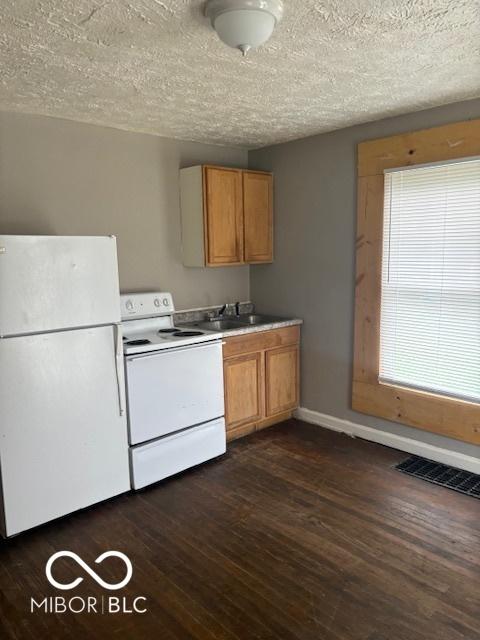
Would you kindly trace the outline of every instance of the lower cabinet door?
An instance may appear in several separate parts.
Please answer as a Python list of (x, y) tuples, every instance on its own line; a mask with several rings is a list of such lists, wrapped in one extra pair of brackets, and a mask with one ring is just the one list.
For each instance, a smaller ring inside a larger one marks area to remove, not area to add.
[(249, 354), (235, 357), (224, 360), (225, 409), (226, 415), (227, 431), (256, 421), (262, 418), (264, 413), (263, 352)]
[(278, 413), (296, 408), (298, 406), (299, 368), (299, 349), (297, 345), (294, 345), (266, 351), (265, 358), (266, 412), (267, 417)]

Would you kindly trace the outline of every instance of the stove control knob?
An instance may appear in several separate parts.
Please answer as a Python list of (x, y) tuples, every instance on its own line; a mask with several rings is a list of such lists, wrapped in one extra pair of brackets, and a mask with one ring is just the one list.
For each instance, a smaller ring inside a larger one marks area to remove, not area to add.
[(132, 311), (134, 306), (132, 300), (127, 300), (125, 305), (127, 310), (130, 311)]
[(168, 306), (169, 304), (169, 299), (165, 297), (164, 299), (163, 297), (163, 304), (164, 306)]
[(157, 298), (155, 298), (154, 301), (154, 305), (157, 307), (161, 306), (160, 305), (160, 300)]

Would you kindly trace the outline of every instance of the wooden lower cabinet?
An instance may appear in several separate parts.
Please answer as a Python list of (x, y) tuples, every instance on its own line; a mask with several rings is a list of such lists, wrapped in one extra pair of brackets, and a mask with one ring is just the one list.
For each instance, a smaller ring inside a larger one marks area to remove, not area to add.
[(264, 406), (263, 389), (264, 383), (263, 362), (262, 353), (254, 353), (226, 359), (224, 363), (224, 375), (225, 387), (228, 391), (226, 407), (226, 421), (232, 429), (259, 420), (263, 417)]
[(298, 345), (294, 345), (268, 351), (265, 354), (265, 358), (266, 416), (271, 416), (286, 411), (292, 410), (298, 406), (299, 362), (299, 349)]
[(299, 345), (300, 331), (298, 326), (244, 335), (225, 339), (224, 347), (225, 412), (226, 416), (227, 439), (231, 440), (284, 420), (291, 416), (299, 401)]

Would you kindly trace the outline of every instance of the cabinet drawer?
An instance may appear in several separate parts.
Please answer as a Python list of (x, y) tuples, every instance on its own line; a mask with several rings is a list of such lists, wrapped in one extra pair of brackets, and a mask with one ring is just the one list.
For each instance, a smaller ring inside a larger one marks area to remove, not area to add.
[(159, 439), (143, 445), (139, 445), (130, 449), (132, 483), (133, 489), (139, 489), (173, 475), (191, 467), (221, 455), (226, 452), (226, 443), (225, 424), (222, 418)]
[(250, 334), (240, 335), (225, 339), (223, 350), (223, 355), (224, 359), (228, 357), (285, 346), (298, 343), (300, 336), (300, 327), (297, 325), (278, 329), (269, 330)]

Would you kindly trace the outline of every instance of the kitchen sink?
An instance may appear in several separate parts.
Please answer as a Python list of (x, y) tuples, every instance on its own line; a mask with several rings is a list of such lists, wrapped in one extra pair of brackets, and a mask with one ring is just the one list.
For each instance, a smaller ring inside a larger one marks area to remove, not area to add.
[(280, 321), (284, 319), (274, 316), (263, 315), (253, 314), (242, 315), (238, 316), (238, 322), (243, 324), (254, 325), (267, 324)]
[(225, 331), (243, 328), (247, 326), (252, 326), (272, 323), (284, 320), (284, 318), (273, 316), (254, 314), (245, 314), (238, 316), (208, 320), (207, 320), (189, 325), (201, 330), (220, 331)]
[(222, 319), (216, 320), (196, 323), (194, 326), (200, 329), (215, 331), (223, 331), (245, 327), (245, 323), (243, 322), (226, 319)]

